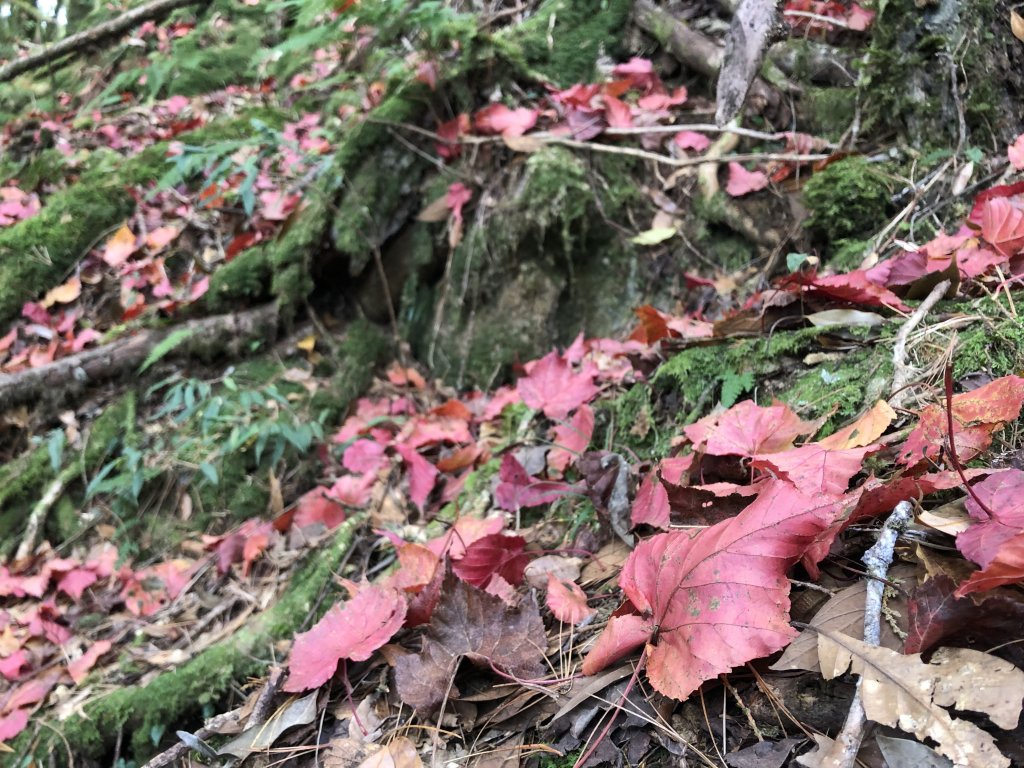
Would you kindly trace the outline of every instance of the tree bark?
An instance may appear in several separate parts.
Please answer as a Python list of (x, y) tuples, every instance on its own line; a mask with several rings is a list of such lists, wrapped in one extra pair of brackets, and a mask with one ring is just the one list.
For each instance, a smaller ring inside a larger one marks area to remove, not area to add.
[(210, 0), (152, 0), (154, 1), (132, 9), (115, 18), (91, 28), (65, 38), (39, 52), (20, 59), (15, 59), (0, 67), (0, 82), (6, 82), (23, 73), (37, 68), (66, 55), (84, 50), (107, 38), (124, 32), (144, 21), (160, 18), (179, 8), (199, 3), (205, 3)]

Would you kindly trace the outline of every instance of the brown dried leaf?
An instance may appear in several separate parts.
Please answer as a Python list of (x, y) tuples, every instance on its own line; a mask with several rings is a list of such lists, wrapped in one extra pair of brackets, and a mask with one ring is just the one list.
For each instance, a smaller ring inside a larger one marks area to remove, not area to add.
[(937, 750), (951, 759), (958, 768), (1008, 768), (1010, 761), (998, 751), (993, 736), (966, 720), (953, 718), (945, 707), (987, 714), (993, 723), (1004, 730), (1016, 727), (1021, 711), (1021, 692), (1024, 688), (1024, 673), (1005, 660), (973, 650), (941, 648), (925, 663), (918, 654), (904, 656), (889, 649), (872, 646), (843, 634), (821, 629), (819, 633), (819, 655), (823, 677), (830, 680), (849, 670), (862, 677), (861, 696), (866, 716), (873, 721), (912, 733), (920, 739), (930, 738), (938, 745)]
[[(775, 670), (794, 670), (798, 669), (815, 671), (819, 669), (817, 629), (821, 628), (851, 636), (863, 634), (864, 611), (867, 581), (860, 581), (834, 594), (820, 609), (810, 623), (811, 629), (807, 629), (791, 642), (781, 657), (771, 668)], [(887, 621), (882, 621), (881, 645), (892, 650), (902, 650), (902, 643)], [(914, 567), (904, 566), (893, 569), (890, 577), (897, 582), (902, 578), (911, 576), (915, 571)], [(894, 616), (907, 616), (902, 604), (894, 605), (891, 598), (886, 602)]]
[(443, 585), (441, 597), (425, 633), (421, 653), (398, 658), (394, 668), (399, 695), (405, 703), (425, 712), (435, 708), (444, 700), (447, 691), (449, 698), (457, 696), (457, 689), (451, 684), (460, 660), (464, 657), (486, 666), (491, 664), (511, 675), (519, 677), (537, 677), (543, 673), (545, 630), (536, 605), (531, 599), (514, 609), (507, 606), (499, 599), (449, 575)]
[(378, 751), (368, 757), (360, 764), (358, 768), (422, 768), (422, 762), (412, 741), (408, 737), (398, 736)]

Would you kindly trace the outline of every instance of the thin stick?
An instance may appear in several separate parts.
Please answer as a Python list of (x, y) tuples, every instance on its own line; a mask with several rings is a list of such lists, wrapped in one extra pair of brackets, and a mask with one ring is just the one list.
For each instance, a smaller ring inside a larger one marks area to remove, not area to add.
[(895, 407), (902, 404), (906, 399), (905, 389), (909, 383), (914, 370), (906, 362), (906, 351), (909, 335), (939, 300), (945, 295), (951, 284), (950, 280), (944, 280), (933, 287), (931, 291), (914, 312), (903, 324), (897, 334), (893, 351), (893, 366), (894, 370), (893, 381), (891, 390), (893, 394), (889, 399), (889, 403)]
[[(888, 571), (893, 559), (895, 544), (899, 536), (913, 519), (913, 505), (905, 500), (898, 503), (884, 525), (878, 540), (865, 554), (863, 560), (871, 577), (867, 584), (864, 621), (864, 642), (877, 647), (880, 641), (881, 612)], [(864, 737), (866, 718), (861, 695), (863, 680), (861, 675), (843, 729), (820, 765), (829, 768), (854, 768), (856, 757)]]

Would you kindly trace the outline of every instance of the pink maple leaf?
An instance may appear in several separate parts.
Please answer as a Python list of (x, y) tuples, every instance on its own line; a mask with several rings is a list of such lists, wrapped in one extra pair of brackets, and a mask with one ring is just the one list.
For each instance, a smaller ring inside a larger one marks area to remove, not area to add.
[(842, 449), (828, 449), (816, 444), (809, 444), (781, 452), (754, 455), (752, 465), (756, 468), (769, 469), (790, 482), (802, 492), (809, 495), (820, 494), (836, 497), (846, 492), (851, 479), (860, 472), (864, 456), (879, 450), (879, 445)]
[(633, 121), (630, 108), (625, 102), (609, 94), (605, 94), (603, 98), (605, 105), (605, 116), (609, 127), (614, 128), (633, 128)]
[(983, 238), (1007, 258), (1014, 256), (1024, 247), (1024, 211), (1019, 205), (1004, 197), (995, 197), (985, 203), (982, 211), (981, 232)]
[(436, 467), (428, 461), (411, 446), (400, 444), (395, 447), (407, 465), (409, 477), (410, 498), (418, 508), (423, 509), (427, 499), (434, 486), (439, 473)]
[(293, 520), (293, 524), (296, 528), (300, 529), (316, 524), (322, 524), (329, 530), (339, 526), (346, 518), (346, 514), (342, 505), (336, 500), (327, 494), (327, 489), (319, 487), (309, 491), (298, 499)]
[(694, 449), (712, 455), (728, 455), (751, 456), (756, 454), (773, 453), (791, 449), (796, 436), (813, 433), (817, 428), (817, 423), (802, 421), (787, 405), (779, 404), (767, 407), (758, 406), (752, 400), (744, 400), (722, 413), (708, 416), (684, 428), (685, 435), (694, 443)]
[(313, 628), (296, 636), (289, 660), (289, 677), (283, 687), (285, 691), (295, 693), (320, 686), (333, 676), (340, 660), (365, 661), (403, 626), (407, 609), (405, 598), (397, 589), (376, 585), (362, 585), (354, 597), (343, 605), (335, 604)]
[(477, 131), (483, 134), (500, 134), (507, 138), (523, 135), (535, 125), (538, 117), (538, 110), (525, 108), (510, 109), (501, 103), (495, 103), (487, 106), (477, 112), (474, 117), (475, 126)]
[(80, 684), (85, 678), (99, 659), (101, 657), (110, 650), (112, 646), (112, 642), (108, 640), (99, 640), (91, 645), (87, 651), (78, 658), (68, 664), (68, 671), (73, 680), (76, 684)]
[(592, 408), (585, 404), (579, 407), (567, 424), (556, 425), (553, 430), (553, 442), (555, 447), (550, 451), (547, 458), (548, 466), (559, 473), (564, 472), (567, 467), (574, 462), (590, 443), (594, 428), (594, 413)]
[(523, 507), (532, 507), (552, 503), (566, 494), (575, 490), (576, 486), (560, 481), (547, 481), (538, 479), (529, 475), (520, 463), (511, 453), (505, 453), (499, 472), (499, 481), (494, 493), (495, 502), (499, 508), (514, 512)]
[[(957, 547), (965, 556), (982, 567), (986, 567), (995, 560), (1004, 544), (1024, 532), (1024, 472), (1013, 469), (987, 477), (972, 486), (973, 494), (968, 496), (965, 506), (975, 523), (958, 535), (956, 541)], [(991, 511), (992, 515), (977, 503), (976, 496)]]
[(342, 457), (342, 464), (349, 471), (357, 474), (376, 473), (386, 464), (385, 447), (375, 440), (361, 438), (352, 443), (345, 451)]
[(8, 740), (13, 738), (26, 728), (29, 720), (29, 710), (24, 708), (19, 708), (0, 716), (0, 741)]
[(575, 372), (570, 364), (556, 351), (552, 351), (532, 364), (528, 375), (519, 379), (517, 387), (523, 402), (531, 408), (542, 411), (551, 420), (564, 420), (576, 408), (594, 398), (599, 390), (593, 381), (597, 371), (591, 366), (585, 365), (579, 372)]
[(623, 566), (619, 584), (639, 615), (618, 617), (600, 637), (583, 664), (583, 673), (592, 675), (614, 660), (646, 644), (647, 674), (654, 688), (666, 695), (683, 701), (705, 681), (784, 647), (797, 633), (789, 624), (789, 583), (785, 574), (815, 538), (844, 508), (842, 501), (817, 499), (802, 494), (785, 481), (770, 481), (752, 504), (734, 517), (698, 532), (674, 532), (659, 534), (640, 543)]
[(726, 187), (726, 191), (730, 196), (737, 197), (761, 190), (769, 185), (769, 177), (761, 171), (750, 172), (737, 162), (730, 162), (728, 166), (728, 179)]
[(670, 520), (670, 508), (667, 490), (658, 477), (656, 472), (651, 471), (644, 477), (632, 506), (631, 521), (633, 526), (645, 524), (662, 529), (668, 529)]
[(692, 131), (681, 131), (674, 136), (674, 143), (682, 149), (692, 150), (698, 152), (702, 152), (710, 146), (711, 142), (709, 138), (703, 134)]
[(594, 615), (597, 611), (587, 605), (586, 593), (574, 582), (561, 580), (553, 573), (549, 572), (548, 578), (546, 604), (556, 619), (565, 624), (577, 624)]
[(1020, 134), (1008, 147), (1007, 154), (1009, 162), (1017, 171), (1024, 170), (1024, 134)]

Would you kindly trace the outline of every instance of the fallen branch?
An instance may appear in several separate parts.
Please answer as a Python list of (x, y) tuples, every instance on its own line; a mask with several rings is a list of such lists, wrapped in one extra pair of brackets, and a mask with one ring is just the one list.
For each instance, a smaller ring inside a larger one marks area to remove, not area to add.
[(80, 472), (80, 464), (76, 462), (65, 468), (51, 483), (33, 508), (26, 523), (26, 529), (14, 558), (14, 562), (26, 561), (34, 553), (40, 533), (50, 510), (60, 497), (66, 484)]
[[(888, 571), (893, 559), (895, 542), (913, 519), (913, 508), (909, 501), (901, 501), (896, 506), (884, 525), (878, 541), (865, 554), (863, 559), (869, 576), (865, 601), (864, 630), (864, 642), (873, 646), (879, 646), (882, 606)], [(860, 678), (845, 724), (829, 752), (820, 763), (821, 768), (852, 768), (864, 736), (866, 717), (861, 698), (861, 686), (864, 681)]]
[(134, 27), (143, 22), (160, 18), (179, 8), (199, 3), (206, 4), (210, 0), (154, 0), (154, 1), (132, 9), (115, 18), (83, 31), (69, 36), (38, 52), (22, 58), (13, 60), (0, 67), (0, 82), (6, 82), (23, 73), (33, 70), (68, 54), (79, 53), (110, 37), (117, 35)]
[[(717, 76), (722, 65), (724, 54), (724, 48), (710, 38), (695, 30), (669, 12), (659, 7), (651, 0), (637, 0), (634, 6), (634, 20), (638, 26), (653, 37), (682, 63), (699, 74), (712, 78)], [(784, 106), (780, 93), (760, 77), (754, 77), (748, 92), (748, 102), (755, 113)]]
[(240, 356), (246, 344), (257, 338), (273, 340), (277, 327), (277, 304), (269, 304), (248, 311), (188, 321), (170, 329), (148, 330), (46, 365), (11, 374), (0, 374), (0, 412), (20, 404), (37, 400), (58, 391), (63, 395), (131, 372), (139, 367), (153, 349), (174, 331), (185, 330), (189, 335), (169, 353), (176, 356), (202, 354)]

